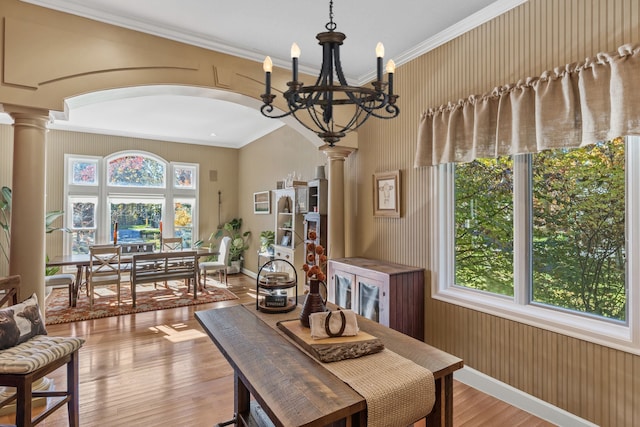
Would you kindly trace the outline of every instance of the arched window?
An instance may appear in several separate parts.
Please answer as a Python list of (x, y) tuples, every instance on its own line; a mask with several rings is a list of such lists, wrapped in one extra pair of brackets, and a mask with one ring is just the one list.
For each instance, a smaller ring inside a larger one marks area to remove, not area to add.
[(153, 242), (159, 247), (160, 236), (183, 236), (184, 246), (191, 247), (197, 223), (196, 218), (198, 164), (172, 163), (150, 153), (135, 151), (123, 151), (103, 158), (71, 155), (65, 157), (67, 209), (72, 214), (67, 216), (67, 226), (71, 231), (67, 237), (65, 252), (73, 254), (87, 253), (90, 245), (116, 242), (120, 243)]

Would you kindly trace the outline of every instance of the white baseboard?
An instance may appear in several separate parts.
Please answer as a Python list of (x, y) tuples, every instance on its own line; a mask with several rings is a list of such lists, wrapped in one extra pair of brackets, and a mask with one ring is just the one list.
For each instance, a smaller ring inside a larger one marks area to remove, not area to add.
[(592, 423), (553, 405), (517, 389), (469, 367), (466, 367), (454, 372), (454, 379), (494, 397), (556, 425), (564, 427), (597, 427), (597, 425)]

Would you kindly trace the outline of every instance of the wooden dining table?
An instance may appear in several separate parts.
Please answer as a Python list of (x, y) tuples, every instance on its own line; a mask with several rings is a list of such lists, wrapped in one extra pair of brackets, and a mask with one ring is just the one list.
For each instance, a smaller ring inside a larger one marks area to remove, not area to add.
[[(367, 404), (365, 398), (315, 360), (277, 327), (278, 322), (298, 318), (301, 310), (300, 303), (294, 311), (288, 313), (266, 314), (256, 311), (254, 303), (199, 311), (194, 314), (196, 318), (234, 370), (234, 420), (220, 424), (250, 425), (250, 403), (252, 395), (276, 426), (315, 426), (338, 425), (365, 426), (367, 422)], [(427, 417), (428, 427), (453, 426), (453, 371), (464, 367), (461, 359), (371, 320), (358, 316), (358, 324), (361, 330), (381, 339), (387, 349), (431, 371), (435, 381), (435, 405)]]
[[(76, 266), (76, 277), (72, 294), (71, 306), (76, 307), (77, 299), (80, 288), (84, 282), (83, 278), (84, 272), (90, 265), (90, 254), (68, 254), (66, 255), (56, 256), (50, 259), (46, 263), (46, 267), (61, 267)], [(218, 254), (216, 251), (212, 251), (208, 249), (198, 248), (197, 253), (198, 258), (216, 255)], [(131, 263), (136, 252), (121, 254), (121, 264)], [(194, 249), (185, 248), (185, 250), (190, 251)]]

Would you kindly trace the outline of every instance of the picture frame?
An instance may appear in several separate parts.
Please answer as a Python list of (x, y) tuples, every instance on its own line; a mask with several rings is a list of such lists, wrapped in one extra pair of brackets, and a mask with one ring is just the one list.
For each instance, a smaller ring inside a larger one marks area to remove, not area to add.
[(282, 246), (288, 246), (290, 245), (290, 241), (291, 237), (289, 234), (286, 234), (282, 236), (280, 244)]
[(260, 191), (262, 192), (257, 192), (253, 194), (253, 198), (254, 214), (271, 214), (271, 204), (270, 191)]
[(400, 170), (377, 173), (373, 174), (373, 189), (374, 211), (374, 217), (387, 217), (398, 218), (401, 216), (400, 201), (401, 187), (400, 174)]

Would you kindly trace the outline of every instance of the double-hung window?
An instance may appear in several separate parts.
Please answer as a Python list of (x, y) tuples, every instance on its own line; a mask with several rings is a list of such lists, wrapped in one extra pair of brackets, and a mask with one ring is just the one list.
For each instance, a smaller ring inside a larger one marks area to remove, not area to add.
[(432, 255), (435, 298), (605, 345), (640, 354), (640, 321), (637, 308), (640, 304), (640, 263), (630, 261), (639, 257), (640, 230), (640, 137), (626, 137), (578, 148), (550, 150), (490, 159), (477, 159), (469, 163), (441, 165), (433, 168), (434, 190), (438, 193), (432, 212), (432, 234), (435, 238)]

